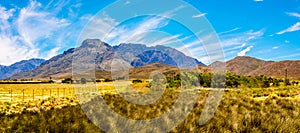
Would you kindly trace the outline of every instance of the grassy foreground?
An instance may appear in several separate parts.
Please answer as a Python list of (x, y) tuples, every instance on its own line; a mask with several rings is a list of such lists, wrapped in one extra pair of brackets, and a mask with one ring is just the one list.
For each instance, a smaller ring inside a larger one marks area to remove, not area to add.
[[(300, 132), (300, 107), (299, 109), (300, 102), (299, 98), (300, 90), (299, 88), (289, 87), (290, 88), (281, 87), (283, 88), (233, 90), (224, 93), (220, 104), (213, 118), (204, 125), (199, 126), (198, 122), (209, 91), (205, 90), (201, 90), (199, 97), (193, 109), (186, 119), (182, 122), (170, 132)], [(21, 114), (1, 115), (0, 118), (0, 132), (83, 132), (103, 132), (94, 124), (86, 116), (79, 105), (73, 106), (65, 106), (61, 108), (52, 108), (49, 110), (42, 110), (38, 112), (22, 112)], [(162, 97), (160, 101), (152, 105), (142, 106), (131, 104), (123, 100), (119, 95), (113, 94), (107, 94), (103, 95), (104, 99), (113, 110), (123, 116), (132, 119), (138, 119), (142, 120), (151, 119), (159, 116), (172, 107), (172, 106), (178, 95), (178, 92), (170, 91)], [(109, 126), (111, 119), (107, 118), (106, 124)], [(93, 100), (87, 104), (94, 105)], [(88, 106), (91, 108), (84, 108), (87, 109), (91, 109), (94, 107)], [(189, 101), (182, 101), (185, 103)]]

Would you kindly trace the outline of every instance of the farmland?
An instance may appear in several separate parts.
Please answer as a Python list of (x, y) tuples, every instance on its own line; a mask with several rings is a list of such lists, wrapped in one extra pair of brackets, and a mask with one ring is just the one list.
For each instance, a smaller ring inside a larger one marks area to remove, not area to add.
[[(300, 117), (299, 113), (300, 97), (300, 88), (297, 86), (278, 86), (280, 87), (258, 88), (233, 88), (225, 91), (220, 104), (213, 118), (205, 124), (200, 126), (198, 123), (205, 104), (209, 93), (209, 89), (200, 89), (199, 96), (190, 114), (177, 126), (170, 132), (264, 132), (299, 132), (300, 128)], [(1, 85), (1, 94), (6, 94), (12, 87), (14, 92), (19, 94), (14, 96), (11, 103), (9, 97), (1, 101), (1, 109), (7, 111), (19, 108), (19, 111), (1, 114), (0, 121), (2, 121), (0, 128), (0, 132), (10, 132), (14, 131), (25, 132), (89, 132), (94, 131), (103, 132), (91, 120), (87, 118), (81, 107), (91, 110), (98, 107), (94, 101), (98, 99), (97, 95), (91, 100), (80, 106), (74, 94), (74, 85), (66, 84), (40, 84), (36, 85)], [(141, 106), (129, 103), (123, 100), (114, 88), (112, 83), (101, 83), (97, 85), (99, 93), (110, 107), (112, 109), (119, 114), (127, 118), (145, 120), (154, 118), (159, 116), (170, 109), (178, 96), (180, 90), (176, 89), (168, 89), (159, 101), (151, 105)], [(120, 89), (123, 91), (129, 91), (128, 89), (135, 89), (134, 91), (147, 94), (150, 90), (145, 88), (145, 83), (138, 83), (130, 85), (132, 87)], [(106, 124), (113, 123), (113, 117), (102, 118)], [(33, 87), (36, 96), (34, 100), (31, 99)], [(22, 100), (23, 88), (26, 96), (24, 102)], [(111, 125), (106, 125), (106, 130), (110, 130)], [(164, 130), (166, 127), (161, 126), (158, 130)], [(136, 95), (132, 91), (126, 95)], [(191, 102), (183, 100), (183, 104)], [(97, 113), (101, 116), (101, 111), (93, 113)], [(53, 91), (50, 97), (50, 90)], [(168, 123), (168, 119), (164, 122)]]

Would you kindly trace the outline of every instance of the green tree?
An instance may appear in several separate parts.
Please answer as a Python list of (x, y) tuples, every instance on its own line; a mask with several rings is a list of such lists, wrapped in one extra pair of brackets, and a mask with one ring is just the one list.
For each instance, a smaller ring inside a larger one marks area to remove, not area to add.
[(87, 82), (88, 81), (84, 78), (81, 78), (80, 83), (82, 84), (86, 84)]

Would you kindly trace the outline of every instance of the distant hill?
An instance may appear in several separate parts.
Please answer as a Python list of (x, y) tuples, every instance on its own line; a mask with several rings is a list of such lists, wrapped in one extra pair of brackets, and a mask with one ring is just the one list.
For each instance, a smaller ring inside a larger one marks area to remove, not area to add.
[(278, 62), (275, 62), (265, 66), (261, 67), (260, 68), (253, 71), (248, 74), (251, 75), (260, 75), (262, 74), (274, 77), (277, 77), (284, 78), (286, 74), (286, 70), (287, 70), (287, 74), (288, 78), (297, 79), (299, 79), (300, 77), (300, 61), (282, 61)]
[(127, 66), (130, 68), (135, 68), (144, 66), (150, 64), (155, 63), (159, 63), (166, 64), (172, 66), (188, 67), (200, 65), (205, 65), (198, 60), (191, 57), (185, 55), (181, 52), (173, 48), (163, 46), (159, 46), (147, 47), (146, 45), (138, 44), (122, 44), (113, 47), (108, 44), (97, 39), (88, 39), (83, 41), (81, 46), (77, 48), (73, 48), (66, 51), (62, 54), (56, 56), (44, 62), (40, 66), (33, 70), (25, 72), (21, 72), (14, 75), (10, 78), (18, 79), (27, 78), (43, 79), (51, 77), (56, 79), (68, 77), (72, 76), (72, 67), (73, 59), (75, 59), (75, 62), (85, 62), (93, 57), (94, 59), (92, 63), (87, 63), (83, 64), (88, 67), (95, 64), (97, 72), (106, 72), (111, 71), (111, 64), (117, 62), (119, 63), (119, 66)]
[[(280, 78), (284, 78), (286, 69), (288, 70), (288, 77), (291, 78), (300, 78), (300, 69), (299, 71), (300, 65), (300, 61), (281, 61), (277, 62), (273, 61), (265, 61), (260, 59), (252, 58), (254, 57), (243, 56), (239, 56), (235, 58), (226, 62), (226, 68), (227, 71), (237, 74), (251, 76), (255, 76), (264, 75), (272, 77)], [(223, 62), (215, 62), (208, 66), (210, 67), (213, 66), (217, 66), (224, 65), (225, 63)]]
[(160, 63), (152, 63), (144, 66), (133, 68), (127, 69), (129, 70), (117, 71), (115, 74), (107, 71), (101, 70), (96, 71), (96, 78), (115, 79), (127, 79), (124, 77), (128, 76), (129, 79), (147, 79), (151, 78), (151, 74), (158, 73), (160, 73), (166, 75), (175, 75), (179, 73), (179, 68), (177, 67), (166, 64)]
[(15, 74), (21, 72), (23, 72), (35, 69), (36, 68), (42, 64), (45, 60), (43, 59), (32, 59), (28, 60), (24, 60), (13, 64), (9, 66), (6, 66), (0, 65), (0, 79), (6, 79)]

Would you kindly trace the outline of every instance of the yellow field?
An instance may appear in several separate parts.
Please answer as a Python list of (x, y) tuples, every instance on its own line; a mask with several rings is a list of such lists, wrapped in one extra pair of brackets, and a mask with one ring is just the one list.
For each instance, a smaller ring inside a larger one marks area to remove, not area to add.
[[(167, 91), (158, 102), (150, 105), (138, 105), (126, 101), (122, 96), (114, 94), (120, 92), (130, 92), (123, 96), (136, 97), (136, 92), (141, 92), (146, 93), (152, 90), (144, 86), (147, 85), (142, 83), (132, 84), (126, 81), (115, 83), (100, 83), (96, 85), (92, 84), (80, 84), (76, 85), (66, 84), (12, 85), (0, 85), (0, 98), (5, 100), (0, 100), (0, 121), (3, 122), (0, 126), (0, 132), (20, 131), (27, 132), (41, 132), (40, 128), (45, 132), (53, 132), (57, 131), (66, 132), (80, 132), (102, 131), (87, 118), (85, 112), (83, 112), (82, 107), (87, 107), (88, 112), (96, 113), (100, 117), (105, 110), (100, 111), (99, 106), (96, 101), (101, 97), (94, 97), (94, 100), (86, 101), (86, 104), (78, 105), (78, 100), (75, 96), (91, 98), (90, 96), (97, 96), (103, 93), (102, 97), (106, 102), (109, 107), (119, 114), (129, 119), (148, 120), (160, 116), (169, 110), (177, 99), (180, 91), (175, 89)], [(194, 107), (184, 121), (172, 130), (174, 132), (299, 132), (300, 122), (299, 108), (300, 104), (300, 88), (297, 86), (281, 87), (259, 88), (240, 88), (226, 89), (219, 105), (212, 119), (202, 126), (198, 125), (201, 113), (206, 105), (207, 97), (211, 89), (207, 88), (201, 88), (198, 98)], [(104, 124), (114, 122), (111, 116), (104, 116)], [(22, 100), (23, 88), (24, 90), (25, 100), (30, 102), (17, 102)], [(185, 99), (179, 103), (185, 104), (192, 103)], [(12, 102), (10, 102), (10, 90), (12, 90)], [(193, 89), (183, 91), (194, 93)], [(33, 90), (36, 97), (32, 103), (33, 97)], [(165, 122), (170, 122), (166, 117)], [(176, 110), (181, 110), (184, 108), (179, 108)], [(52, 98), (50, 98), (50, 89)], [(144, 96), (149, 96), (152, 94), (148, 94)]]
[(10, 101), (14, 102), (23, 101), (33, 100), (46, 99), (50, 97), (65, 97), (74, 96), (74, 85), (68, 84), (0, 84), (0, 102), (6, 101)]
[[(46, 99), (50, 97), (58, 98), (67, 97), (74, 97), (75, 95), (75, 89), (77, 92), (77, 94), (82, 93), (97, 92), (98, 94), (109, 93), (116, 93), (115, 87), (113, 86), (117, 86), (118, 91), (126, 90), (127, 86), (131, 84), (131, 82), (119, 82), (117, 83), (108, 82), (104, 83), (100, 83), (94, 84), (80, 84), (76, 85), (72, 84), (0, 84), (0, 102), (13, 102), (30, 101), (34, 101), (39, 100)], [(95, 89), (97, 85), (97, 90), (95, 90)]]

